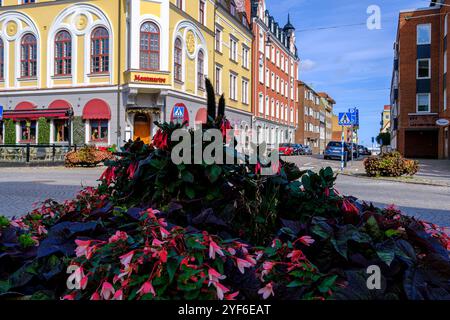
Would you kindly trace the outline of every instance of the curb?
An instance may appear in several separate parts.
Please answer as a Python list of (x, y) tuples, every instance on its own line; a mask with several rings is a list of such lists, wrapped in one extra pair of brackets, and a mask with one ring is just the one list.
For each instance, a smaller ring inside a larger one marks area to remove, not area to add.
[(338, 174), (364, 179), (382, 181), (411, 184), (420, 185), (434, 186), (443, 187), (450, 187), (450, 184), (444, 183), (440, 183), (416, 180), (417, 181), (411, 180), (412, 181), (403, 180), (399, 180), (394, 178), (380, 177), (369, 177), (364, 175), (351, 173), (352, 172), (344, 172)]

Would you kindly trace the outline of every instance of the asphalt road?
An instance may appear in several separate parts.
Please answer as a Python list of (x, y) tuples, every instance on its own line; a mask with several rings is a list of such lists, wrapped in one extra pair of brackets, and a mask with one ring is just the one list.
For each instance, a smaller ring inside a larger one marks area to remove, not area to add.
[[(105, 168), (83, 169), (68, 169), (59, 167), (57, 168), (0, 168), (0, 215), (13, 216), (19, 216), (25, 214), (31, 210), (35, 204), (49, 198), (61, 201), (71, 199), (84, 186), (93, 186), (98, 185), (96, 181)], [(444, 187), (428, 186), (376, 180), (365, 178), (345, 176), (339, 176), (337, 182), (337, 188), (342, 194), (351, 195), (368, 202), (372, 202), (378, 206), (387, 206), (394, 203), (407, 214), (444, 226), (450, 227), (450, 188)], [(331, 166), (336, 169), (340, 167), (338, 161), (324, 161), (317, 157), (300, 157), (294, 161), (304, 168), (316, 170), (323, 166)]]

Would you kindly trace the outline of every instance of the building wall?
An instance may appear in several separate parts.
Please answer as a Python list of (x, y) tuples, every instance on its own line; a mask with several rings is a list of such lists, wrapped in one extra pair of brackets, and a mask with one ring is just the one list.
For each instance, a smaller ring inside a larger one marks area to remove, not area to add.
[[(445, 152), (445, 128), (439, 127), (434, 123), (438, 119), (450, 119), (448, 111), (448, 89), (446, 99), (444, 99), (444, 91), (448, 85), (449, 78), (444, 73), (444, 52), (448, 46), (449, 37), (445, 35), (445, 23), (448, 10), (448, 6), (436, 6), (419, 10), (400, 12), (395, 54), (394, 68), (391, 95), (392, 115), (392, 145), (407, 156), (444, 158), (448, 156)], [(431, 46), (417, 46), (417, 26), (421, 24), (431, 24)], [(429, 58), (431, 62), (431, 80), (417, 80), (417, 58)], [(418, 112), (417, 108), (416, 93), (429, 92), (431, 103), (430, 112)], [(433, 146), (437, 146), (435, 152), (430, 152)], [(449, 5), (449, 1), (444, 1), (444, 4)]]

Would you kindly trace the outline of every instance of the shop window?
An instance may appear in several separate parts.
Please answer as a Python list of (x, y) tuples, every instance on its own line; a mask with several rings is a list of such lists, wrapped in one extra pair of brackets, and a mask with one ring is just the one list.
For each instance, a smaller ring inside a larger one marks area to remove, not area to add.
[(37, 126), (36, 121), (21, 121), (20, 124), (20, 133), (19, 138), (20, 136), (20, 142), (25, 143), (35, 143), (36, 141), (36, 128)]
[(108, 143), (108, 120), (90, 120), (90, 137), (91, 135), (90, 141), (93, 142)]
[(71, 63), (72, 57), (71, 40), (72, 42), (71, 35), (67, 31), (63, 30), (63, 31), (58, 32), (55, 38), (55, 75), (70, 75), (72, 67)]
[(91, 43), (91, 73), (105, 73), (109, 72), (109, 34), (107, 30), (103, 27), (98, 27), (92, 32)]
[(21, 76), (24, 78), (35, 77), (37, 74), (37, 44), (36, 37), (31, 34), (27, 34), (22, 38), (21, 45)]
[(140, 33), (140, 65), (141, 69), (146, 70), (159, 70), (160, 52), (160, 31), (158, 27), (155, 23), (151, 22), (147, 22), (142, 25)]
[(59, 142), (69, 142), (69, 130), (68, 125), (66, 120), (54, 120), (54, 141), (58, 143)]

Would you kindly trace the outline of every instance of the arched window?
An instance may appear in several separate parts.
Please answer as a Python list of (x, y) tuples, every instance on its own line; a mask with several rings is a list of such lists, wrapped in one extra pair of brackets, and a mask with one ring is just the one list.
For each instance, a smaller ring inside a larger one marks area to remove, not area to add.
[(37, 44), (36, 37), (32, 34), (27, 33), (23, 37), (21, 43), (21, 77), (27, 78), (28, 77), (35, 77), (37, 74)]
[(91, 39), (91, 73), (105, 73), (109, 72), (109, 32), (103, 27), (98, 27), (92, 32)]
[(182, 43), (179, 37), (175, 40), (174, 51), (174, 74), (175, 80), (180, 81), (182, 81)]
[(66, 31), (64, 30), (57, 33), (55, 39), (55, 75), (70, 75), (72, 68), (72, 54), (71, 35)]
[(204, 83), (205, 79), (204, 74), (204, 55), (203, 51), (200, 50), (198, 53), (198, 58), (197, 56), (198, 62), (197, 60), (198, 66), (197, 64), (198, 71), (197, 69), (198, 87), (200, 89), (204, 89), (205, 85)]
[(140, 35), (140, 68), (143, 70), (159, 70), (160, 54), (160, 31), (158, 27), (155, 23), (151, 22), (146, 22), (141, 26)]
[(0, 79), (3, 79), (4, 77), (4, 46), (3, 41), (0, 37)]

